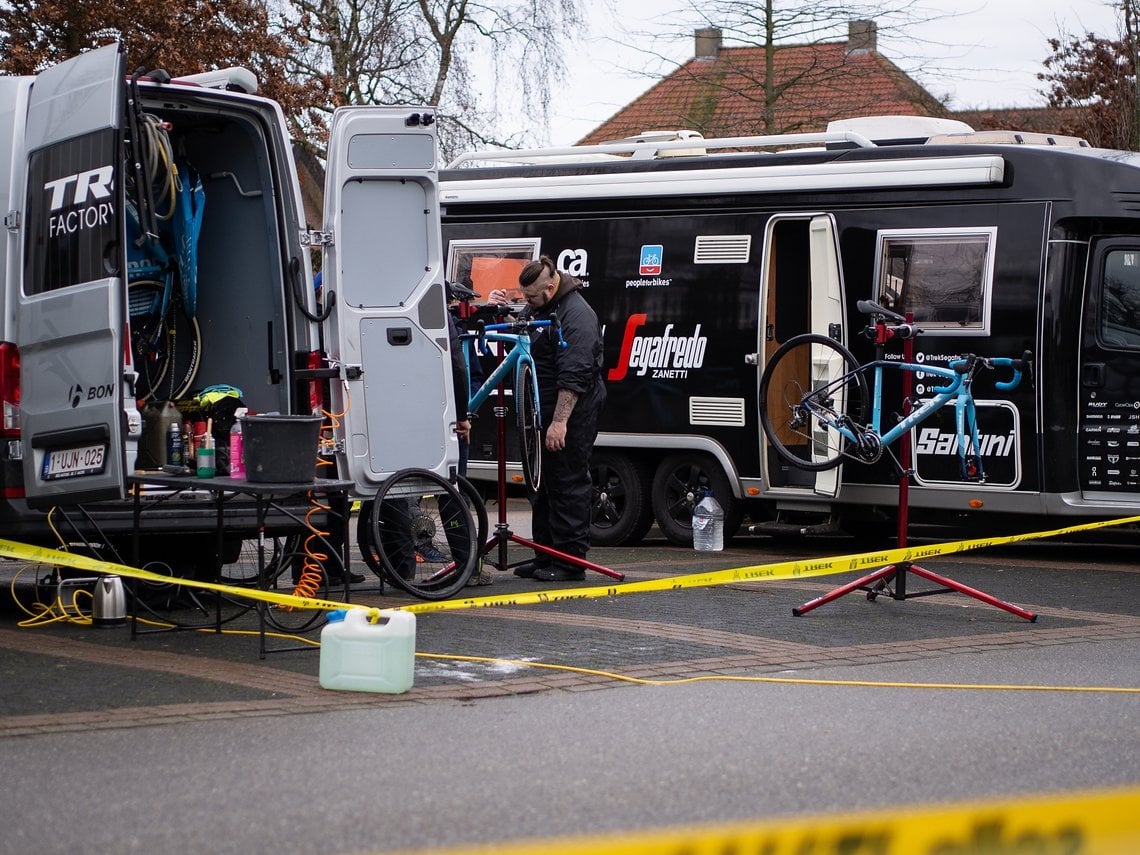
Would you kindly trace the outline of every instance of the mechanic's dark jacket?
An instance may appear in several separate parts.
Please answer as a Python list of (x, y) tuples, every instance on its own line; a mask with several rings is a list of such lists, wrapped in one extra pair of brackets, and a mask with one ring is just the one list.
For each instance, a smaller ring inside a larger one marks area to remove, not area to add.
[(521, 313), (520, 318), (546, 319), (556, 313), (567, 346), (559, 349), (556, 335), (547, 333), (545, 329), (532, 332), (532, 354), (536, 365), (539, 387), (542, 424), (547, 427), (552, 421), (559, 390), (563, 388), (579, 394), (574, 411), (600, 410), (605, 401), (605, 389), (602, 377), (603, 357), (601, 328), (596, 315), (580, 292), (581, 283), (577, 278), (560, 272), (560, 285), (554, 297), (547, 305), (536, 311), (527, 306)]
[(466, 363), (458, 333), (457, 325), (454, 317), (451, 312), (447, 312), (449, 335), (450, 352), (452, 367), (451, 373), (454, 390), (456, 411), (456, 421), (465, 421), (469, 419), (468, 411), (470, 388)]

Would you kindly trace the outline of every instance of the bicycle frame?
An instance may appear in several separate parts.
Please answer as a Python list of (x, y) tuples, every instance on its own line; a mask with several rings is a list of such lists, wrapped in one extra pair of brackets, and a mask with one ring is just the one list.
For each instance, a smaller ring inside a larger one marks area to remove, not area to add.
[[(510, 330), (518, 330), (522, 324), (527, 328), (549, 328), (553, 323), (548, 320), (533, 320), (522, 322), (493, 324), (485, 326), (481, 332), (468, 332), (459, 334), (461, 342), (482, 342), (487, 341), (510, 346), (490, 375), (486, 377), (478, 390), (471, 396), (468, 407), (470, 412), (476, 413), (512, 371), (516, 387), (523, 365), (530, 365), (532, 386), (535, 400), (539, 400), (539, 392), (531, 349), (530, 336), (525, 332), (506, 332)], [(464, 347), (464, 355), (470, 371), (471, 347)], [(560, 329), (558, 342), (562, 343)]]
[[(1014, 367), (1014, 359), (1001, 357), (981, 360), (972, 356), (966, 359), (952, 360), (947, 368), (923, 364), (876, 360), (842, 376), (826, 386), (841, 387), (854, 373), (871, 374), (873, 383), (871, 421), (867, 427), (851, 425), (829, 416), (827, 412), (812, 405), (818, 389), (805, 396), (803, 403), (817, 418), (858, 448), (866, 448), (868, 438), (872, 438), (880, 446), (890, 445), (951, 401), (955, 402), (955, 425), (958, 442), (958, 453), (964, 479), (984, 481), (979, 435), (976, 420), (976, 408), (972, 392), (973, 374), (979, 364), (989, 367)], [(899, 422), (885, 432), (881, 432), (882, 404), (882, 381), (884, 368), (931, 375), (944, 379), (948, 383), (933, 388), (934, 396), (915, 409), (907, 412)], [(1008, 392), (1020, 383), (1020, 371), (1015, 369), (1012, 380), (995, 382), (996, 389)]]

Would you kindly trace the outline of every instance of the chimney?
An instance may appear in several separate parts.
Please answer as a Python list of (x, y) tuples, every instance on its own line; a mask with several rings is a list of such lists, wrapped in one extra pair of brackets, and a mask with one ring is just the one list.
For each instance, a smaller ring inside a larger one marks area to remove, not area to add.
[(875, 52), (877, 48), (877, 24), (872, 20), (854, 20), (849, 22), (849, 29), (847, 47), (847, 54), (859, 52), (866, 53)]
[(715, 60), (720, 52), (722, 34), (720, 29), (710, 27), (695, 31), (695, 58), (699, 60)]

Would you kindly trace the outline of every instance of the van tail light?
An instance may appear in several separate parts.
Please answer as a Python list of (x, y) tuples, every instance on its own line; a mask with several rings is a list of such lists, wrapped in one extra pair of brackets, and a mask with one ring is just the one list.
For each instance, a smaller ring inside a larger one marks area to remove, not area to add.
[(2, 422), (0, 422), (0, 436), (16, 437), (20, 436), (20, 361), (18, 348), (14, 343), (0, 342), (0, 406), (2, 406)]
[[(309, 396), (310, 412), (314, 414), (321, 414), (325, 406), (323, 390), (323, 381), (317, 379), (309, 380)], [(317, 351), (313, 351), (308, 354), (307, 361), (307, 368), (311, 370), (321, 369), (323, 360), (321, 353)]]

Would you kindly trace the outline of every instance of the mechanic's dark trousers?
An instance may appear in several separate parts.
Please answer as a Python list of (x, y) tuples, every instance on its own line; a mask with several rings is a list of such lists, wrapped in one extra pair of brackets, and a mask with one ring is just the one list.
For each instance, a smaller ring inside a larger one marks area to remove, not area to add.
[[(580, 398), (569, 419), (565, 446), (562, 450), (553, 452), (545, 448), (545, 429), (542, 438), (543, 443), (540, 488), (532, 497), (532, 541), (575, 557), (585, 558), (590, 546), (590, 523), (592, 496), (592, 486), (590, 474), (590, 456), (597, 434), (598, 417), (605, 399), (604, 387), (598, 386), (598, 394), (590, 396), (593, 400)], [(551, 557), (539, 552), (536, 560), (544, 565)]]

